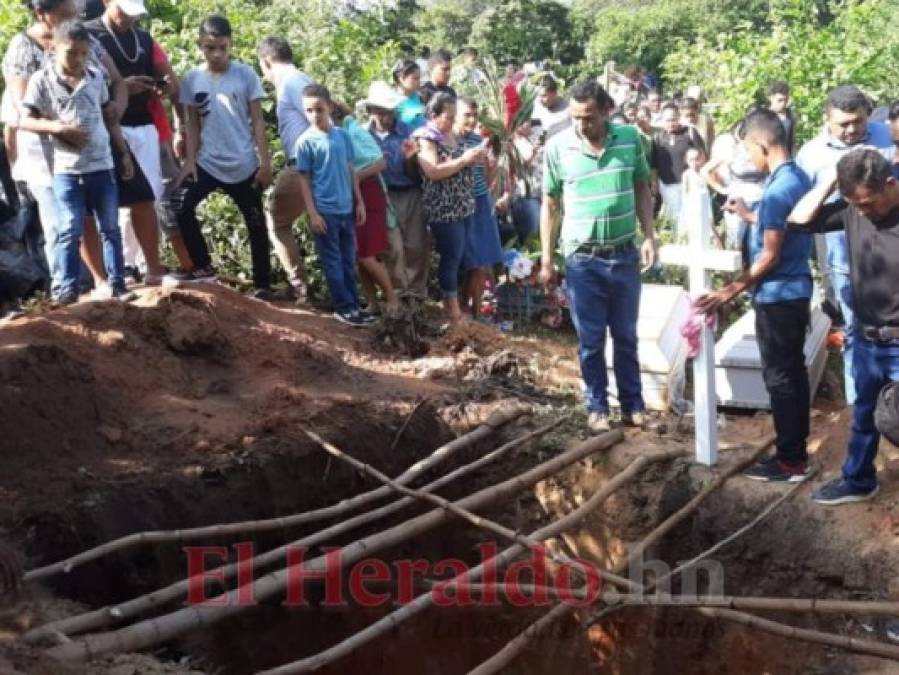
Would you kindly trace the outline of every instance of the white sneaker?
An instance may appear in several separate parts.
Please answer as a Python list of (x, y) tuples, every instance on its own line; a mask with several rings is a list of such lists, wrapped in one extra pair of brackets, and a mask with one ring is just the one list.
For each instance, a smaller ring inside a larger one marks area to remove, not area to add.
[(587, 425), (590, 430), (591, 431), (598, 434), (609, 432), (611, 429), (610, 417), (608, 413), (596, 412), (591, 412), (588, 417)]

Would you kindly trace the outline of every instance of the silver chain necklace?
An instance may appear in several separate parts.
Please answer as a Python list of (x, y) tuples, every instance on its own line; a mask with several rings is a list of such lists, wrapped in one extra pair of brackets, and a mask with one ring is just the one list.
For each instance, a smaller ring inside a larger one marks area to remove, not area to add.
[(115, 32), (110, 26), (105, 17), (104, 16), (103, 21), (104, 26), (116, 45), (123, 58), (130, 63), (134, 64), (138, 61), (143, 51), (140, 45), (139, 39), (133, 27), (132, 26), (129, 30), (134, 40), (135, 50), (135, 54), (133, 58), (128, 55), (125, 51)]

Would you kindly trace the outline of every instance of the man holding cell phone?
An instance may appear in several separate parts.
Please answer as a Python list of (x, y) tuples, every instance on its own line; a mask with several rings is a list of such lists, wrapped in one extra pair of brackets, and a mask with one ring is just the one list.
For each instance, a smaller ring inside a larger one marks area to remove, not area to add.
[[(121, 120), (122, 131), (135, 165), (135, 175), (132, 180), (119, 182), (120, 207), (127, 210), (134, 234), (146, 260), (147, 272), (144, 280), (148, 286), (162, 285), (165, 270), (160, 263), (158, 234), (160, 223), (154, 203), (161, 198), (164, 190), (160, 156), (160, 136), (155, 123), (153, 106), (158, 104), (158, 96), (170, 96), (179, 128), (183, 126), (183, 108), (177, 104), (178, 80), (167, 61), (158, 57), (161, 50), (148, 32), (137, 25), (138, 19), (148, 13), (143, 0), (104, 0), (105, 9), (102, 15), (85, 25), (104, 47), (119, 69), (128, 86), (129, 98), (127, 108)], [(165, 219), (164, 234), (181, 258), (183, 249), (174, 219)], [(127, 241), (129, 233), (123, 231), (123, 238)]]

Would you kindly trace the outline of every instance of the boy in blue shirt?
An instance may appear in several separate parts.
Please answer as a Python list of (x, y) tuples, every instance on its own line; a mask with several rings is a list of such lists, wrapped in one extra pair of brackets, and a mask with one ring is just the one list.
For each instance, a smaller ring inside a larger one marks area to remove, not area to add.
[(802, 482), (809, 476), (807, 447), (810, 419), (810, 392), (804, 352), (805, 338), (810, 319), (810, 301), (813, 283), (809, 265), (812, 243), (810, 235), (786, 229), (786, 221), (791, 211), (811, 187), (808, 177), (791, 159), (786, 132), (777, 114), (766, 109), (752, 114), (746, 119), (742, 141), (755, 168), (770, 174), (756, 212), (749, 211), (740, 199), (726, 206), (752, 225), (745, 244), (748, 266), (742, 276), (719, 291), (702, 296), (696, 303), (697, 311), (710, 312), (751, 287), (756, 318), (756, 335), (762, 362), (764, 382), (770, 397), (776, 437), (776, 454), (760, 461), (746, 472), (746, 477), (766, 481)]
[(316, 247), (331, 296), (336, 320), (352, 326), (360, 327), (372, 322), (372, 317), (360, 311), (356, 275), (356, 253), (355, 226), (365, 224), (366, 216), (358, 179), (353, 168), (354, 153), (349, 135), (344, 130), (333, 125), (330, 118), (332, 106), (329, 90), (322, 85), (312, 84), (303, 90), (303, 108), (310, 125), (300, 138), (297, 145), (296, 168), (300, 175), (300, 185)]

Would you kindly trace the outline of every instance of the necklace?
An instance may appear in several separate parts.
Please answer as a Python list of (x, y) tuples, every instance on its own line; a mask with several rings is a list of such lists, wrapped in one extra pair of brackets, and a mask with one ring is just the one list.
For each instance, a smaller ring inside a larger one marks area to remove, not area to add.
[(112, 38), (123, 58), (130, 63), (134, 64), (138, 61), (143, 51), (141, 48), (138, 37), (133, 27), (129, 29), (134, 41), (135, 48), (134, 46), (135, 53), (134, 57), (130, 57), (126, 52), (118, 38), (115, 32), (110, 26), (105, 17), (103, 17), (103, 24), (107, 32)]

